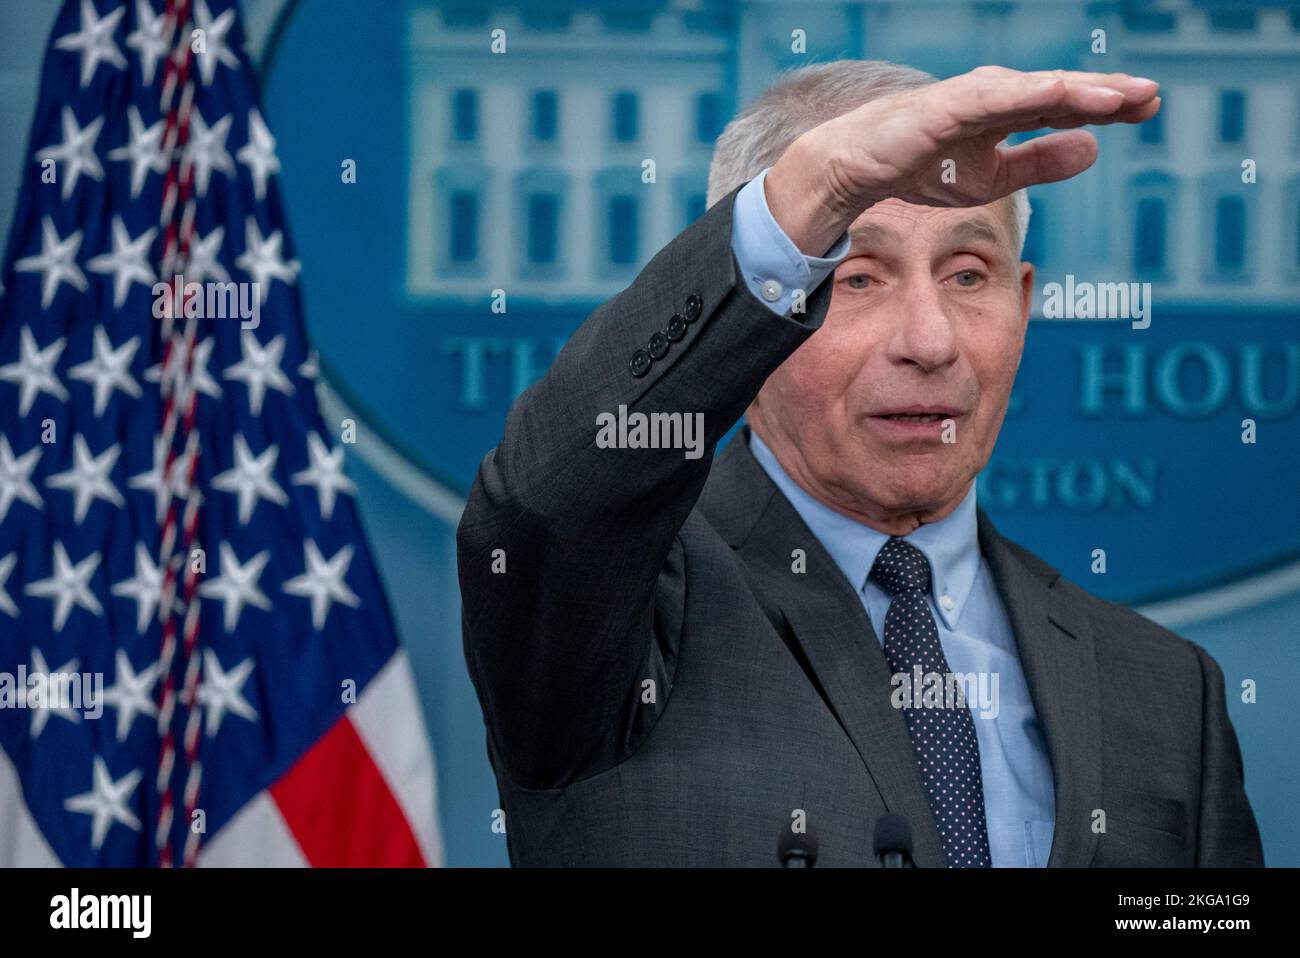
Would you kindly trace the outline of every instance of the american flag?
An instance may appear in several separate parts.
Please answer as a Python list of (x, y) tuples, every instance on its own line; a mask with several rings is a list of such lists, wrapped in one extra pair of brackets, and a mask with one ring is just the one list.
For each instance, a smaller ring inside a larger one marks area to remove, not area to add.
[[(342, 458), (349, 439), (344, 424), (324, 422), (315, 401), (315, 363), (304, 328), (299, 278), (278, 184), (280, 168), (233, 0), (66, 0), (45, 59), (26, 165), (0, 282), (0, 865), (130, 865), (256, 864), (440, 865), (432, 759), (409, 667), (365, 543)], [(251, 307), (255, 282), (258, 318), (196, 316), (188, 284), (234, 283)], [(174, 301), (157, 287), (179, 275), (184, 296)], [(74, 682), (54, 694), (60, 678), (86, 677), (78, 698)]]

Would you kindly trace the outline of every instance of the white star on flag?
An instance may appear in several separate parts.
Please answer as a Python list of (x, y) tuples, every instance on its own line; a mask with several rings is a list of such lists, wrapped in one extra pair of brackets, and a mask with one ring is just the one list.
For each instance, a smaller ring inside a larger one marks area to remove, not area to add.
[(97, 418), (103, 414), (115, 388), (135, 398), (142, 397), (141, 388), (130, 373), (130, 365), (141, 342), (140, 336), (133, 337), (115, 350), (103, 326), (95, 326), (93, 341), (93, 358), (68, 370), (68, 376), (91, 384), (94, 392), (94, 413)]
[(137, 28), (126, 37), (126, 45), (138, 52), (144, 83), (151, 86), (158, 61), (166, 56), (168, 48), (165, 32), (168, 18), (164, 15), (156, 15), (145, 0), (136, 0), (136, 14)]
[(112, 778), (102, 757), (96, 754), (94, 760), (92, 789), (88, 792), (65, 799), (64, 806), (66, 810), (92, 815), (92, 846), (97, 852), (102, 845), (109, 829), (113, 823), (120, 823), (137, 832), (141, 829), (141, 822), (127, 806), (127, 800), (142, 778), (142, 771), (133, 770), (116, 782)]
[(116, 735), (119, 742), (125, 741), (134, 720), (139, 716), (157, 717), (158, 705), (153, 701), (152, 688), (160, 675), (160, 663), (156, 662), (136, 674), (124, 649), (118, 648), (116, 652), (116, 683), (102, 693), (102, 704), (117, 709), (117, 720)]
[(238, 160), (248, 166), (253, 179), (255, 196), (259, 202), (264, 199), (268, 177), (280, 171), (280, 164), (275, 152), (275, 141), (258, 110), (254, 108), (249, 113), (249, 141), (235, 153)]
[(223, 116), (212, 128), (207, 125), (197, 108), (192, 115), (188, 142), (184, 150), (182, 162), (183, 167), (193, 166), (196, 191), (200, 197), (206, 196), (212, 171), (216, 170), (231, 176), (235, 171), (233, 162), (224, 144), (232, 122), (231, 115)]
[(218, 258), (224, 235), (224, 226), (217, 226), (206, 237), (200, 237), (196, 230), (195, 238), (190, 247), (184, 270), (186, 282), (201, 283), (209, 279), (223, 283), (230, 282), (230, 277)]
[[(220, 386), (212, 377), (207, 368), (215, 341), (212, 337), (197, 340), (193, 352), (193, 358), (189, 363), (189, 385), (197, 392), (219, 400), (222, 394)], [(164, 389), (169, 392), (176, 390), (186, 369), (188, 348), (183, 340), (178, 340), (172, 347), (176, 354)], [(147, 381), (162, 384), (164, 377), (164, 367), (161, 362), (145, 370), (144, 377)]]
[(251, 605), (268, 612), (273, 605), (258, 586), (257, 581), (270, 558), (270, 550), (263, 550), (245, 564), (241, 565), (228, 541), (220, 544), (220, 568), (221, 574), (218, 578), (202, 583), (199, 588), (200, 596), (223, 601), (224, 625), (227, 632), (234, 632), (245, 604)]
[[(174, 498), (182, 505), (190, 494), (193, 487), (191, 473), (192, 468), (196, 463), (199, 450), (197, 441), (193, 441), (174, 457), (168, 477)], [(193, 490), (200, 504), (204, 498), (201, 492)], [(191, 434), (192, 441), (195, 434)]]
[(17, 272), (42, 272), (42, 309), (48, 308), (54, 297), (60, 282), (65, 282), (83, 293), (87, 291), (88, 285), (84, 275), (76, 262), (76, 256), (82, 240), (81, 230), (74, 231), (66, 240), (60, 238), (51, 218), (46, 215), (42, 221), (42, 248), (40, 253), (17, 260), (13, 266)]
[(360, 600), (347, 585), (344, 580), (354, 553), (352, 545), (343, 546), (329, 561), (325, 560), (314, 541), (308, 538), (304, 544), (306, 571), (302, 574), (286, 581), (282, 588), (286, 593), (311, 598), (313, 625), (317, 631), (322, 629), (333, 602), (339, 602), (353, 608), (360, 607)]
[(264, 349), (250, 330), (243, 330), (241, 338), (241, 360), (223, 371), (224, 378), (244, 381), (247, 388), (250, 408), (254, 415), (260, 415), (264, 397), (268, 387), (288, 395), (294, 394), (294, 387), (280, 367), (286, 343), (284, 334), (278, 334)]
[(355, 493), (357, 487), (342, 473), (343, 448), (339, 446), (331, 450), (316, 432), (308, 433), (308, 450), (311, 463), (309, 467), (294, 474), (290, 480), (296, 485), (312, 485), (318, 493), (322, 518), (328, 521), (331, 517), (338, 492)]
[(137, 542), (135, 548), (135, 573), (133, 578), (114, 584), (110, 590), (112, 595), (130, 599), (137, 604), (137, 631), (143, 635), (147, 630), (161, 601), (163, 578), (162, 568), (153, 562), (150, 552), (143, 543)]
[(79, 51), (82, 56), (80, 82), (82, 88), (88, 86), (100, 62), (106, 62), (119, 69), (125, 69), (128, 63), (112, 38), (118, 23), (126, 11), (125, 7), (116, 8), (102, 18), (97, 17), (93, 0), (80, 0), (80, 28), (78, 32), (62, 36), (53, 43), (55, 47), (62, 50)]
[(12, 553), (0, 559), (0, 610), (13, 618), (17, 618), (19, 613), (16, 605), (6, 589), (6, 583), (16, 563), (17, 555)]
[(241, 525), (247, 525), (260, 497), (282, 506), (287, 505), (288, 497), (272, 476), (280, 449), (273, 443), (260, 456), (254, 457), (243, 436), (238, 433), (234, 439), (235, 466), (213, 478), (212, 487), (238, 496), (238, 514)]
[(79, 127), (73, 109), (64, 105), (62, 112), (62, 122), (63, 140), (60, 144), (43, 148), (36, 153), (36, 158), (41, 161), (52, 160), (64, 162), (62, 198), (67, 199), (71, 194), (79, 177), (83, 172), (95, 180), (103, 180), (103, 170), (94, 151), (94, 145), (104, 121), (104, 117), (98, 117), (85, 127)]
[(148, 261), (150, 246), (157, 231), (157, 227), (150, 227), (133, 240), (120, 216), (114, 216), (112, 223), (112, 251), (90, 259), (86, 265), (89, 270), (103, 274), (112, 273), (114, 277), (114, 307), (119, 309), (125, 300), (132, 281), (150, 287), (155, 283), (155, 275)]
[(165, 131), (165, 120), (161, 119), (146, 129), (137, 107), (133, 104), (129, 107), (127, 116), (130, 128), (129, 142), (108, 152), (108, 159), (115, 161), (131, 162), (131, 198), (136, 200), (150, 172), (165, 173), (167, 168), (167, 159), (162, 147), (162, 137)]
[(46, 486), (72, 491), (74, 498), (74, 520), (79, 526), (84, 519), (94, 499), (102, 499), (120, 508), (126, 504), (109, 477), (121, 453), (121, 444), (113, 444), (97, 457), (93, 456), (82, 434), (76, 434), (73, 445), (74, 465), (68, 471), (47, 477)]
[(272, 280), (279, 279), (291, 286), (295, 281), (301, 265), (295, 260), (286, 262), (281, 255), (282, 237), (281, 231), (275, 230), (269, 237), (263, 238), (254, 217), (250, 214), (246, 219), (246, 250), (235, 259), (235, 265), (248, 272), (259, 285), (261, 303), (266, 303)]
[(184, 463), (188, 463), (183, 455), (178, 455), (173, 461), (170, 473), (166, 463), (169, 445), (163, 436), (155, 436), (153, 440), (153, 455), (151, 471), (128, 478), (128, 486), (133, 489), (142, 489), (153, 493), (155, 498), (156, 521), (161, 525), (165, 517), (169, 498), (173, 494), (183, 498), (186, 483), (183, 477), (178, 479), (177, 474)]
[(54, 373), (54, 369), (66, 344), (66, 339), (61, 337), (43, 349), (39, 349), (29, 327), (24, 326), (20, 333), (20, 360), (0, 367), (0, 379), (19, 384), (20, 390), (19, 414), (26, 417), (39, 392), (47, 392), (62, 401), (68, 398), (67, 392)]
[(14, 499), (20, 499), (37, 509), (43, 509), (43, 499), (31, 481), (31, 475), (43, 451), (39, 444), (21, 456), (15, 457), (7, 437), (0, 433), (0, 523), (4, 520)]
[(79, 661), (75, 657), (58, 669), (51, 671), (39, 649), (32, 647), (32, 666), (28, 675), (29, 679), (38, 676), (42, 677), (45, 691), (43, 702), (37, 691), (30, 686), (20, 690), (26, 705), (32, 712), (31, 738), (38, 738), (52, 715), (56, 715), (75, 724), (80, 722), (81, 716), (72, 706), (70, 702), (63, 701), (62, 695), (67, 686), (63, 685), (60, 676), (70, 676), (78, 670)]
[(99, 564), (101, 557), (100, 552), (94, 552), (74, 566), (70, 560), (62, 543), (57, 540), (54, 544), (54, 569), (50, 578), (28, 584), (24, 590), (30, 596), (52, 599), (55, 603), (53, 620), (55, 632), (61, 631), (73, 608), (79, 606), (97, 617), (102, 616), (102, 609), (89, 585), (89, 581)]
[(300, 376), (314, 381), (318, 379), (320, 374), (319, 365), (319, 356), (317, 351), (313, 349), (309, 351), (306, 359), (300, 364), (297, 371)]
[(198, 704), (206, 708), (205, 734), (210, 737), (216, 734), (227, 711), (251, 721), (257, 721), (257, 713), (242, 695), (242, 688), (253, 668), (253, 658), (248, 658), (228, 672), (224, 672), (213, 649), (204, 649), (204, 674), (202, 682), (197, 691)]
[(203, 42), (203, 49), (196, 52), (204, 86), (212, 83), (219, 62), (233, 69), (239, 69), (239, 60), (226, 44), (226, 35), (234, 24), (235, 10), (227, 10), (214, 20), (205, 0), (198, 0), (194, 10), (197, 29), (202, 32)]

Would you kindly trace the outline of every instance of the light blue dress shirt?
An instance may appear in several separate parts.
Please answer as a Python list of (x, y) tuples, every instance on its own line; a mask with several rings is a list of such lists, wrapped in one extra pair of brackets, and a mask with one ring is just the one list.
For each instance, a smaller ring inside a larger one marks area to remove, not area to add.
[(806, 298), (849, 253), (850, 239), (847, 230), (823, 257), (805, 256), (776, 222), (767, 204), (763, 185), (770, 166), (740, 189), (733, 206), (732, 248), (747, 283), (753, 294), (780, 315), (790, 316), (796, 291), (803, 291)]
[[(1054, 782), (1049, 754), (1019, 660), (1016, 642), (1006, 611), (978, 542), (975, 483), (959, 505), (941, 521), (923, 524), (904, 538), (926, 556), (932, 569), (931, 594), (927, 596), (949, 667), (954, 672), (987, 676), (988, 700), (970, 703), (979, 749), (991, 859), (994, 867), (1045, 867), (1050, 853), (1054, 824)], [(790, 316), (791, 290), (802, 289), (809, 295), (848, 253), (847, 232), (824, 257), (805, 257), (772, 219), (762, 190), (766, 169), (738, 193), (734, 208), (732, 247), (750, 289), (776, 312)], [(890, 596), (868, 577), (876, 556), (889, 536), (833, 510), (807, 493), (787, 475), (771, 451), (755, 433), (751, 435), (751, 449), (756, 459), (856, 589), (881, 644)]]

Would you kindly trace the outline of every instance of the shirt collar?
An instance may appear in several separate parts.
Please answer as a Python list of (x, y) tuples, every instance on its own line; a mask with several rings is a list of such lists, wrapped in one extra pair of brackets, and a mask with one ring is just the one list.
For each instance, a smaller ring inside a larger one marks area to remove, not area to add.
[[(931, 565), (933, 604), (950, 630), (954, 630), (973, 587), (980, 560), (976, 511), (976, 485), (972, 482), (971, 487), (956, 508), (941, 520), (922, 525), (902, 538), (922, 551)], [(792, 480), (760, 437), (750, 429), (750, 448), (756, 460), (792, 505), (852, 585), (860, 591), (864, 589), (878, 553), (890, 536), (836, 511), (813, 497)]]

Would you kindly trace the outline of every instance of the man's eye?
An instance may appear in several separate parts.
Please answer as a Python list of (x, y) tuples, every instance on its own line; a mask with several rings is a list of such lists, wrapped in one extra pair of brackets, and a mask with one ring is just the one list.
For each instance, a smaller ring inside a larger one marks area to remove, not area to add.
[(872, 280), (871, 276), (864, 274), (855, 274), (844, 278), (843, 282), (853, 289), (865, 289), (870, 287)]
[(954, 276), (959, 286), (970, 288), (978, 285), (981, 279), (980, 274), (973, 270), (964, 270), (959, 272)]

